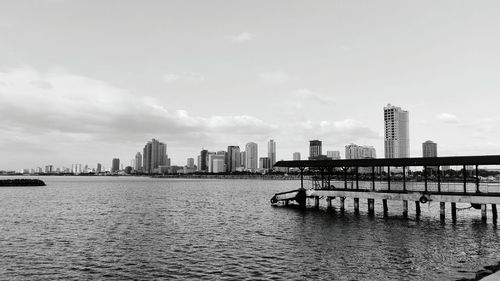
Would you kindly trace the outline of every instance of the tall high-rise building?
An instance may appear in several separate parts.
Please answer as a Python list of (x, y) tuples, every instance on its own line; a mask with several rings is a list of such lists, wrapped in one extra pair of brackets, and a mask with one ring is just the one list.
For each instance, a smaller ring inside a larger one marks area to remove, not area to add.
[(245, 147), (246, 155), (246, 169), (252, 172), (256, 171), (258, 167), (258, 146), (257, 144), (253, 142), (248, 142)]
[(372, 146), (359, 146), (355, 144), (350, 144), (345, 146), (345, 159), (359, 159), (372, 158), (376, 158), (376, 151), (374, 147)]
[(423, 157), (437, 157), (437, 143), (435, 143), (432, 141), (429, 140), (423, 143), (422, 144)]
[(301, 153), (299, 152), (294, 152), (293, 155), (293, 160), (301, 160)]
[(327, 158), (334, 160), (338, 160), (341, 159), (340, 155), (340, 151), (327, 151)]
[(117, 158), (113, 158), (112, 163), (111, 173), (112, 172), (116, 172), (120, 170), (120, 160)]
[(384, 109), (384, 124), (385, 122), (384, 142), (385, 158), (406, 158), (410, 157), (409, 130), (409, 115), (408, 111), (404, 110), (399, 107), (393, 106), (389, 103)]
[(142, 162), (143, 164), (142, 154), (139, 152), (137, 152), (135, 156), (133, 168), (137, 171), (141, 171), (142, 169)]
[(101, 163), (97, 163), (96, 170), (97, 173), (100, 173), (102, 170), (102, 164)]
[(264, 170), (272, 168), (271, 167), (271, 159), (268, 157), (262, 157), (259, 159), (260, 169), (264, 169)]
[(144, 148), (143, 153), (143, 171), (147, 173), (153, 173), (158, 170), (159, 166), (164, 166), (167, 162), (167, 145), (155, 139), (151, 139), (153, 140), (148, 142), (147, 143)]
[(200, 153), (200, 171), (202, 171), (207, 172), (208, 170), (207, 159), (208, 161), (208, 150), (203, 149)]
[(215, 153), (210, 153), (209, 151), (207, 164), (209, 173), (218, 173), (225, 172), (224, 165), (225, 159), (225, 155), (219, 155)]
[(309, 159), (314, 159), (320, 157), (322, 154), (322, 141), (318, 140), (312, 140), (310, 141), (309, 154)]
[(242, 169), (246, 169), (246, 151), (241, 151), (240, 154), (240, 163), (239, 167), (244, 168)]
[(226, 158), (227, 159), (226, 164), (227, 162), (227, 171), (230, 172), (235, 172), (240, 165), (240, 150), (239, 146), (228, 146)]
[(276, 142), (272, 139), (270, 139), (268, 143), (268, 157), (270, 160), (270, 168), (273, 168), (275, 163), (276, 163)]

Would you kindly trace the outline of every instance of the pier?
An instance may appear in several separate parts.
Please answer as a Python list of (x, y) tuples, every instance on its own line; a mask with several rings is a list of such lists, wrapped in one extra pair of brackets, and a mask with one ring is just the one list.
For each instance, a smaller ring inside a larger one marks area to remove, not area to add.
[[(291, 171), (296, 170), (300, 175), (300, 188), (275, 194), (271, 199), (271, 203), (287, 206), (291, 204), (297, 205), (302, 208), (306, 208), (308, 199), (314, 199), (314, 208), (320, 208), (320, 199), (325, 199), (327, 208), (334, 208), (332, 200), (338, 198), (340, 203), (338, 207), (342, 213), (345, 209), (345, 200), (352, 200), (355, 213), (359, 213), (359, 200), (366, 200), (369, 215), (375, 215), (375, 200), (382, 201), (384, 217), (388, 214), (388, 200), (401, 202), (404, 217), (408, 217), (409, 204), (415, 204), (415, 216), (420, 217), (421, 205), (439, 201), (441, 221), (445, 219), (447, 204), (451, 211), (452, 221), (457, 219), (457, 203), (468, 203), (473, 208), (481, 210), (481, 220), (486, 221), (488, 217), (487, 206), (490, 205), (492, 220), (497, 221), (497, 204), (500, 204), (500, 172), (496, 172), (500, 166), (500, 155), (487, 155), (485, 156), (474, 156), (419, 158), (374, 159), (330, 160), (312, 160), (280, 161), (276, 163), (274, 167), (285, 167)], [(311, 181), (311, 186), (307, 189), (304, 184), (305, 177)]]

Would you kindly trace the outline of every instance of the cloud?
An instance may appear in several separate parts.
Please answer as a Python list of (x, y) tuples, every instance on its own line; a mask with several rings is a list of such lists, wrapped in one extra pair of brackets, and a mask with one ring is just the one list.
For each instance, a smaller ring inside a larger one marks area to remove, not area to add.
[(58, 70), (54, 70), (44, 73), (28, 67), (24, 67), (0, 72), (0, 118), (4, 126), (0, 126), (0, 134), (5, 136), (8, 132), (14, 142), (16, 138), (35, 139), (43, 135), (47, 136), (45, 142), (57, 147), (61, 141), (71, 142), (73, 135), (88, 142), (105, 142), (109, 143), (143, 141), (152, 136), (166, 135), (173, 139), (181, 139), (186, 143), (189, 139), (193, 142), (199, 141), (199, 136), (216, 137), (221, 133), (234, 135), (267, 134), (276, 127), (255, 117), (246, 115), (228, 116), (192, 116), (185, 110), (168, 109), (162, 101), (146, 97), (140, 97), (102, 81)]
[(289, 77), (285, 72), (281, 71), (271, 71), (269, 72), (265, 72), (258, 74), (259, 79), (262, 81), (266, 83), (275, 84), (282, 84), (288, 81), (289, 81)]
[(179, 81), (192, 82), (204, 82), (205, 80), (205, 76), (199, 73), (193, 72), (184, 72), (180, 74), (178, 74), (168, 73), (163, 75), (162, 79), (163, 81), (164, 82), (168, 84)]
[(436, 115), (436, 119), (443, 122), (448, 123), (458, 123), (459, 121), (458, 117), (452, 114), (446, 113), (443, 113)]
[(230, 37), (230, 41), (233, 43), (237, 43), (237, 44), (246, 42), (251, 40), (255, 38), (256, 36), (256, 35), (249, 32), (243, 32), (239, 34), (234, 36), (232, 36)]
[(303, 99), (307, 101), (312, 101), (317, 103), (326, 105), (335, 103), (335, 98), (323, 94), (317, 93), (309, 89), (303, 88), (297, 90), (293, 92), (293, 95), (299, 98)]

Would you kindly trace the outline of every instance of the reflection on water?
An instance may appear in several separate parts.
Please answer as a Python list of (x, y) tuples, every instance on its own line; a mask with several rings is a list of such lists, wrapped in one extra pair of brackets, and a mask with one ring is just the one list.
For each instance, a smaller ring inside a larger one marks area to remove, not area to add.
[[(335, 280), (454, 280), (465, 277), (473, 277), (475, 270), (499, 260), (499, 230), (490, 221), (486, 224), (481, 223), (479, 211), (470, 209), (458, 213), (458, 223), (439, 222), (439, 203), (422, 205), (422, 219), (402, 219), (402, 202), (389, 202), (389, 218), (382, 218), (382, 204), (376, 203), (376, 217), (366, 216), (366, 202), (360, 202), (361, 215), (354, 215), (351, 201), (346, 200), (346, 212), (321, 210), (317, 211), (270, 207), (269, 200), (274, 193), (297, 187), (298, 183), (293, 181), (229, 180), (169, 180), (142, 178), (50, 177), (45, 179), (48, 187), (0, 188), (0, 277), (6, 280), (45, 279), (112, 279), (116, 280), (168, 278), (187, 279), (249, 279), (282, 280), (294, 279)], [(413, 207), (410, 203), (410, 214), (414, 214)]]

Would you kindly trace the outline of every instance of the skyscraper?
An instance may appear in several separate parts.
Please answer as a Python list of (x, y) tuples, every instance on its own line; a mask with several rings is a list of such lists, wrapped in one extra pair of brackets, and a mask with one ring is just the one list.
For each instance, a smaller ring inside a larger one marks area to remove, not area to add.
[(437, 157), (437, 144), (432, 141), (429, 140), (423, 143), (422, 144), (423, 157)]
[(162, 143), (155, 139), (151, 139), (153, 140), (149, 142), (145, 145), (143, 152), (143, 171), (147, 173), (152, 173), (159, 168), (160, 165), (165, 165), (167, 162), (167, 148), (166, 144)]
[(204, 172), (208, 171), (208, 167), (207, 163), (208, 157), (208, 150), (203, 149), (200, 153), (200, 171), (204, 171)]
[(318, 140), (311, 140), (310, 142), (309, 155), (309, 160), (317, 158), (321, 155), (322, 155), (322, 141)]
[(239, 146), (228, 146), (226, 158), (227, 160), (227, 171), (230, 172), (235, 172), (236, 170), (240, 165), (240, 150)]
[(118, 158), (114, 158), (112, 161), (112, 165), (111, 172), (115, 172), (119, 171), (120, 167), (120, 160)]
[(300, 152), (294, 152), (293, 155), (293, 160), (301, 160), (301, 156)]
[(245, 147), (246, 155), (246, 169), (252, 172), (256, 171), (258, 167), (258, 146), (256, 143), (250, 142), (248, 143), (247, 143)]
[(276, 163), (276, 143), (272, 138), (268, 143), (268, 157), (270, 160), (270, 168), (273, 168), (275, 163)]
[(408, 111), (403, 110), (399, 107), (393, 106), (389, 103), (384, 109), (385, 135), (384, 142), (385, 158), (407, 158), (410, 156), (409, 133), (409, 115)]
[(133, 168), (137, 171), (143, 170), (142, 169), (142, 162), (143, 162), (142, 158), (142, 154), (139, 152), (137, 152), (135, 156)]
[(102, 164), (101, 163), (97, 163), (96, 172), (99, 173), (102, 171)]

